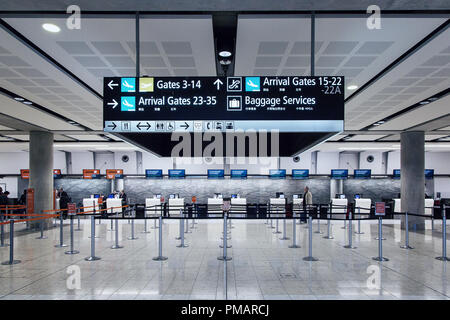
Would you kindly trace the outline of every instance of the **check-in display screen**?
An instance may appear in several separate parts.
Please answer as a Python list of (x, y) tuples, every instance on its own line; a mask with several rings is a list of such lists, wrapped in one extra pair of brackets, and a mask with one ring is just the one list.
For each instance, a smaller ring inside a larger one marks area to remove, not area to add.
[(288, 76), (271, 77), (267, 76), (242, 76), (236, 77), (112, 77), (104, 78), (104, 130), (110, 132), (140, 132), (144, 133), (165, 132), (182, 132), (231, 131), (253, 129), (279, 130), (281, 132), (337, 132), (343, 130), (344, 110), (344, 77), (336, 76), (320, 76), (316, 77)]
[(292, 178), (295, 179), (308, 179), (309, 177), (309, 170), (307, 169), (293, 169), (292, 172)]

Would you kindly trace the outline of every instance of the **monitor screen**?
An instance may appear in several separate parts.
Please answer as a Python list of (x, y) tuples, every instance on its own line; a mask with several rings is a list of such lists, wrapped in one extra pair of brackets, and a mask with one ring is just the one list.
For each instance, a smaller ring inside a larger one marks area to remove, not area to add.
[(400, 169), (394, 169), (393, 172), (393, 178), (396, 179), (400, 179), (401, 173)]
[(154, 195), (154, 198), (159, 199), (161, 198), (161, 194), (158, 194)]
[(170, 199), (174, 199), (175, 198), (175, 194), (170, 194), (169, 197)]
[(355, 194), (354, 197), (354, 199), (361, 199), (361, 194)]
[(114, 197), (114, 193), (113, 195), (112, 193), (108, 195), (108, 198), (113, 199)]
[(53, 175), (54, 179), (60, 179), (62, 177), (61, 170), (62, 169), (54, 169), (53, 171)]
[(100, 177), (100, 170), (98, 169), (83, 169), (83, 179), (99, 179)]
[(94, 198), (98, 198), (96, 199), (100, 198), (100, 194), (94, 194)]
[(278, 179), (282, 179), (286, 177), (286, 170), (284, 169), (270, 169), (269, 173), (269, 177), (272, 178)]
[(425, 169), (425, 179), (433, 179), (434, 177), (434, 169)]
[(230, 177), (233, 179), (243, 179), (247, 178), (247, 170), (241, 169), (234, 169), (230, 171)]
[(110, 180), (115, 179), (123, 179), (123, 169), (106, 169), (106, 178)]
[(169, 178), (185, 178), (185, 169), (170, 169), (168, 170)]
[(208, 178), (224, 178), (224, 170), (222, 169), (208, 169), (207, 174)]
[(284, 198), (284, 193), (282, 192), (276, 192), (276, 198)]
[(292, 178), (295, 179), (308, 179), (309, 177), (309, 170), (307, 169), (293, 169), (292, 172)]
[(155, 179), (162, 178), (163, 176), (163, 170), (161, 169), (146, 169), (145, 172), (146, 178), (149, 179)]
[(348, 177), (348, 170), (346, 169), (332, 169), (331, 172), (331, 178), (334, 179), (347, 179)]
[(370, 179), (371, 177), (371, 170), (369, 169), (355, 169), (354, 172), (354, 178), (357, 179)]
[(293, 199), (298, 199), (302, 197), (298, 194), (294, 194), (293, 197)]
[(231, 198), (237, 198), (237, 194), (233, 194), (232, 193)]

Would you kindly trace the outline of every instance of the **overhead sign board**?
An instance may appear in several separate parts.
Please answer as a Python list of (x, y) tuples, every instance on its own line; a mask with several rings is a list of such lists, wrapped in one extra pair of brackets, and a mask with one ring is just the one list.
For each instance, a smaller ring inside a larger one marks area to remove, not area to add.
[(110, 180), (113, 179), (122, 179), (123, 177), (123, 169), (106, 169), (106, 178)]
[(29, 179), (30, 174), (30, 170), (28, 169), (22, 169), (20, 170), (21, 176), (21, 178), (24, 179)]
[(108, 77), (104, 78), (104, 131), (113, 132), (153, 133), (184, 132), (233, 132), (237, 130), (257, 129), (278, 130), (282, 132), (339, 132), (343, 130), (344, 112), (344, 77), (336, 76), (322, 76), (316, 77), (288, 76), (271, 77), (265, 76), (240, 77)]
[(83, 169), (83, 179), (99, 179), (100, 177), (100, 170), (98, 169)]

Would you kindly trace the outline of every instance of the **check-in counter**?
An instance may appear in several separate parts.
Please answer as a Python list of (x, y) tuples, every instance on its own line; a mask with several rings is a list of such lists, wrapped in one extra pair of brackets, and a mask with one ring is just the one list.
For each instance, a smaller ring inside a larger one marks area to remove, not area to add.
[(90, 211), (94, 210), (94, 205), (97, 213), (99, 211), (99, 207), (98, 198), (84, 198), (82, 202), (85, 209), (82, 210), (86, 211)]
[(425, 205), (424, 214), (430, 216), (432, 216), (433, 215), (434, 199), (425, 199)]
[(107, 198), (106, 201), (106, 208), (109, 210), (105, 211), (109, 214), (121, 213), (122, 212), (122, 208), (120, 208), (122, 205), (122, 199), (111, 198)]
[(285, 216), (286, 212), (286, 199), (284, 198), (270, 198), (269, 201), (269, 210), (270, 214), (272, 217), (281, 216)]
[(371, 203), (371, 199), (367, 198), (361, 198), (359, 199), (355, 199), (354, 208), (354, 212), (355, 218), (368, 218), (370, 213)]
[(207, 201), (208, 206), (207, 213), (208, 211), (208, 215), (222, 215), (223, 213), (223, 199), (221, 198), (208, 198), (208, 203)]
[(246, 215), (247, 211), (247, 203), (246, 198), (231, 198), (231, 208), (230, 212), (234, 214), (233, 216), (240, 217), (242, 217)]
[(401, 212), (401, 199), (393, 199), (394, 203), (393, 214)]
[(348, 203), (348, 199), (333, 198), (331, 201), (332, 209), (331, 207), (332, 215), (333, 217), (338, 218), (345, 218), (346, 216)]
[(162, 209), (161, 211), (162, 207), (161, 199), (157, 198), (146, 198), (145, 201), (145, 205), (146, 209), (145, 211), (145, 215), (161, 215)]
[(179, 215), (180, 215), (180, 209), (184, 209), (184, 198), (171, 198), (173, 199), (168, 199), (168, 212), (170, 216)]

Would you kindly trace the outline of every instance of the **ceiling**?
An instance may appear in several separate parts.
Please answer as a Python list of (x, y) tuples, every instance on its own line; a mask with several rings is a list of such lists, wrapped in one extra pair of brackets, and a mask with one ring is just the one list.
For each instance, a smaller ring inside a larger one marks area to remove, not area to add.
[[(429, 12), (413, 15), (383, 15), (381, 30), (369, 30), (366, 26), (366, 17), (359, 14), (315, 14), (315, 75), (342, 75), (346, 77), (346, 87), (352, 83), (360, 88), (353, 90), (346, 89), (345, 130), (354, 132), (350, 135), (344, 132), (321, 144), (316, 148), (350, 148), (388, 148), (399, 139), (399, 130), (426, 130), (426, 140), (437, 143), (449, 141), (447, 132), (438, 135), (433, 131), (450, 130), (450, 98), (447, 93), (435, 101), (422, 105), (418, 103), (450, 88), (450, 43), (449, 14)], [(136, 75), (135, 38), (135, 18), (131, 15), (84, 14), (81, 30), (68, 30), (65, 26), (65, 17), (48, 13), (34, 15), (9, 13), (0, 9), (2, 20), (0, 32), (0, 88), (34, 103), (28, 106), (0, 93), (0, 151), (27, 140), (29, 136), (17, 133), (35, 128), (59, 132), (54, 139), (62, 144), (87, 142), (113, 146), (122, 141), (121, 137), (98, 133), (102, 128), (103, 76), (132, 76)], [(201, 15), (186, 12), (175, 15), (161, 14), (144, 14), (140, 16), (140, 75), (173, 76), (212, 76), (217, 74), (212, 15), (206, 13)], [(237, 24), (234, 69), (235, 75), (310, 75), (311, 17), (306, 14), (246, 14), (237, 14)], [(43, 23), (53, 23), (61, 27), (61, 33), (49, 33), (41, 27)], [(431, 0), (428, 8), (445, 9), (445, 3)], [(2, 2), (3, 8), (18, 10), (15, 2)], [(397, 10), (390, 0), (379, 4)], [(374, 123), (387, 118), (384, 124), (374, 127)], [(117, 1), (109, 1), (107, 6), (120, 5)], [(326, 1), (332, 9), (334, 1)], [(123, 148), (131, 148), (130, 144), (124, 143)], [(406, 9), (414, 10), (415, 3)], [(315, 5), (326, 5), (320, 1)], [(34, 8), (30, 1), (28, 8)], [(41, 4), (44, 11), (47, 4)], [(377, 130), (386, 131), (380, 135)], [(83, 132), (92, 130), (96, 133)]]

